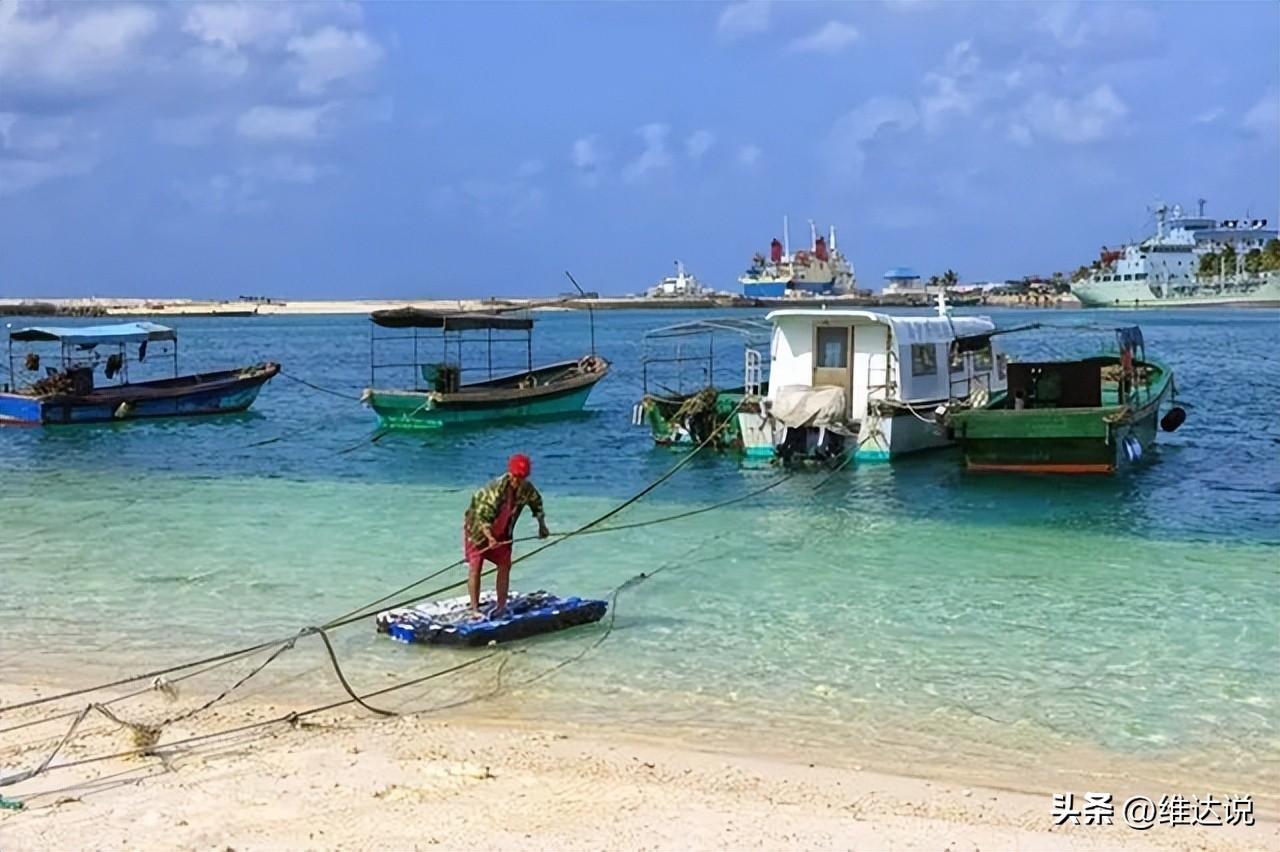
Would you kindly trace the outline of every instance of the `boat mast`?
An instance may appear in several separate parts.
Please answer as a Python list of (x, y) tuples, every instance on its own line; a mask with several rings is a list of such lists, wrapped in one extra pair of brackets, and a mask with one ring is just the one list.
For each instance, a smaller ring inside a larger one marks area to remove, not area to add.
[(783, 222), (784, 246), (784, 260), (790, 260), (789, 237), (789, 221), (788, 216), (784, 213)]
[(828, 241), (830, 249), (833, 253), (837, 250), (836, 233), (836, 229), (834, 225), (829, 225), (829, 239)]
[(811, 251), (816, 252), (817, 244), (817, 235), (815, 221), (811, 219), (807, 221), (810, 223), (811, 237)]

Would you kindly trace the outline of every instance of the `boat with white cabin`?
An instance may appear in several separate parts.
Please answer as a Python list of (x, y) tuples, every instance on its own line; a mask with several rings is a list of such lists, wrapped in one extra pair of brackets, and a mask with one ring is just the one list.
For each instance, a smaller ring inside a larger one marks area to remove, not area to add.
[(943, 297), (939, 295), (937, 316), (904, 316), (854, 309), (788, 308), (771, 311), (766, 317), (773, 325), (768, 389), (762, 397), (745, 399), (737, 414), (743, 449), (748, 456), (765, 459), (843, 459), (851, 455), (857, 461), (886, 461), (914, 452), (952, 444), (939, 412), (953, 405), (981, 406), (1007, 386), (1007, 356), (999, 350), (994, 323), (987, 316), (952, 317)]

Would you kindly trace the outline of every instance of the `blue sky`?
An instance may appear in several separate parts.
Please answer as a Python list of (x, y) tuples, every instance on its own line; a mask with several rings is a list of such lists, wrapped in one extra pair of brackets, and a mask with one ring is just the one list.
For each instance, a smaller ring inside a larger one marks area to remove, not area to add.
[(1280, 5), (1273, 3), (976, 3), (951, 2), (775, 3), (297, 3), (78, 4), (4, 1), (0, 19), (0, 296), (112, 295), (338, 297), (474, 296), (555, 293), (566, 289), (565, 268), (590, 288), (614, 294), (639, 290), (666, 274), (677, 257), (710, 284), (727, 289), (790, 213), (795, 240), (804, 237), (807, 218), (835, 225), (864, 285), (878, 286), (887, 267), (910, 264), (926, 274), (954, 267), (968, 281), (1064, 270), (1092, 259), (1101, 245), (1143, 236), (1155, 199), (1192, 205), (1204, 196), (1213, 215), (1280, 218)]

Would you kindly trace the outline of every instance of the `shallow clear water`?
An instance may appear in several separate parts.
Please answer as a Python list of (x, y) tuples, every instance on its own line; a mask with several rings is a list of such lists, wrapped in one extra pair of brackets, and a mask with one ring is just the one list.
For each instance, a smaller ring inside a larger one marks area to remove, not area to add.
[[(1102, 329), (1140, 321), (1150, 354), (1171, 364), (1191, 416), (1134, 471), (1112, 479), (983, 476), (964, 473), (954, 450), (845, 471), (815, 491), (822, 475), (802, 475), (749, 502), (670, 524), (570, 540), (518, 566), (514, 587), (603, 596), (637, 573), (664, 570), (620, 595), (615, 631), (596, 649), (602, 625), (530, 642), (503, 673), (512, 692), (486, 706), (507, 715), (613, 724), (635, 731), (687, 728), (706, 736), (881, 755), (922, 765), (972, 759), (1010, 775), (1061, 749), (1260, 779), (1280, 756), (1280, 433), (1276, 311), (991, 312), (1002, 327), (1041, 321), (1051, 327), (1003, 338), (1013, 355), (1080, 355), (1109, 343)], [(251, 414), (231, 418), (47, 429), (0, 429), (4, 477), (0, 492), (0, 663), (16, 680), (55, 666), (88, 665), (118, 673), (267, 638), (345, 611), (457, 558), (460, 518), (472, 489), (500, 470), (509, 452), (528, 451), (555, 530), (567, 530), (606, 511), (661, 474), (677, 459), (628, 422), (639, 394), (638, 343), (645, 328), (707, 315), (627, 311), (597, 315), (597, 339), (616, 371), (597, 388), (582, 419), (427, 436), (394, 435), (370, 444), (373, 416), (359, 404), (279, 378), (266, 388)], [(368, 379), (368, 323), (358, 316), (178, 320), (184, 370), (272, 358), (300, 377), (355, 396)], [(667, 515), (766, 485), (778, 472), (743, 469), (730, 459), (699, 458), (615, 523)], [(407, 648), (374, 636), (370, 625), (343, 630), (339, 647), (358, 686), (374, 688), (472, 653)], [(587, 348), (585, 315), (551, 314), (538, 322), (536, 360), (576, 357)], [(299, 648), (294, 691), (330, 689), (317, 650)], [(467, 689), (488, 689), (492, 668), (469, 676)], [(533, 683), (528, 679), (585, 650), (582, 658)], [(418, 707), (444, 692), (412, 691)]]

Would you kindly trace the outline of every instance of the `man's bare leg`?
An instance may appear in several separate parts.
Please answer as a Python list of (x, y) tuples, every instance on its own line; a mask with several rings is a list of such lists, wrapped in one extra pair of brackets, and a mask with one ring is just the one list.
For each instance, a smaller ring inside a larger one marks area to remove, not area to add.
[(472, 613), (479, 614), (479, 600), (481, 577), (481, 569), (483, 564), (483, 560), (478, 560), (468, 564), (468, 590), (470, 601), (470, 605)]
[(504, 611), (507, 603), (511, 565), (509, 560), (497, 565), (496, 587), (497, 601), (497, 612)]

